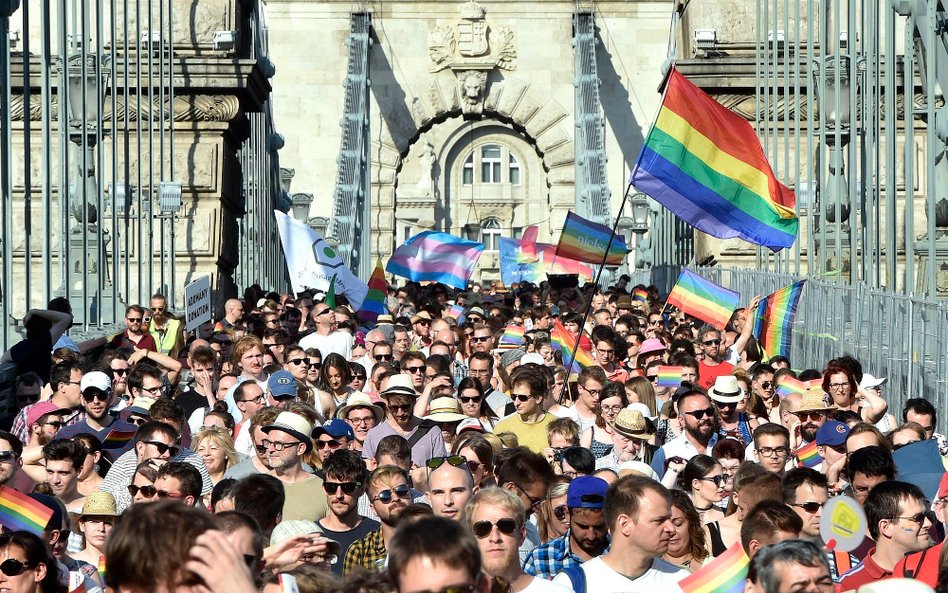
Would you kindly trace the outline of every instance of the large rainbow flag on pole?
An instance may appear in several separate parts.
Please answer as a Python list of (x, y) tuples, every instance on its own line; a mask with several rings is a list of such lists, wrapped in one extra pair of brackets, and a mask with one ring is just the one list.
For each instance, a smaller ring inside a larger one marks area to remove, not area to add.
[[(617, 266), (621, 265), (628, 251), (624, 238), (617, 234), (612, 238), (612, 230), (607, 226), (589, 221), (572, 212), (568, 212), (556, 249), (556, 257), (563, 257), (582, 262), (601, 264), (608, 245), (609, 249), (605, 264), (611, 266)], [(612, 241), (610, 246), (610, 236)]]
[(665, 304), (674, 306), (683, 312), (698, 318), (719, 330), (724, 328), (734, 310), (738, 307), (740, 300), (740, 294), (720, 286), (683, 267), (678, 280), (668, 297)]
[[(596, 364), (589, 353), (576, 345), (577, 338), (573, 338), (566, 329), (560, 320), (556, 320), (555, 325), (551, 333), (551, 344), (556, 349), (561, 350), (563, 358), (564, 367), (570, 372), (580, 372), (582, 369)], [(571, 357), (574, 349), (576, 350), (575, 359)]]
[(799, 233), (793, 192), (777, 180), (756, 134), (747, 121), (715, 101), (676, 70), (672, 68), (665, 90), (662, 106), (632, 172), (630, 182), (700, 231), (721, 239), (737, 238), (778, 251), (791, 246)]
[(749, 569), (749, 559), (743, 550), (741, 543), (737, 542), (724, 553), (705, 564), (695, 572), (678, 582), (684, 593), (743, 593)]
[(485, 247), (483, 243), (469, 241), (447, 233), (432, 231), (425, 231), (410, 238), (395, 250), (386, 267), (387, 272), (419, 282), (425, 281), (438, 282), (463, 290), (467, 287), (467, 283), (480, 256)]
[(776, 356), (789, 357), (792, 334), (792, 327), (797, 311), (805, 280), (800, 280), (769, 295), (760, 301), (757, 308), (755, 317), (754, 334), (769, 359)]
[(375, 323), (378, 316), (387, 313), (386, 309), (387, 285), (384, 275), (384, 271), (380, 258), (367, 284), (369, 289), (358, 313), (358, 318), (364, 323)]

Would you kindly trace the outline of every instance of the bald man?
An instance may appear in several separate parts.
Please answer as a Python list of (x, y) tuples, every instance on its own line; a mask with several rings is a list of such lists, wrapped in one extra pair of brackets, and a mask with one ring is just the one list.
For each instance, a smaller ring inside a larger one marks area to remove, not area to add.
[(224, 318), (215, 325), (215, 331), (220, 331), (233, 328), (239, 325), (244, 315), (243, 303), (237, 299), (230, 299), (225, 302), (224, 306), (225, 314)]
[(374, 346), (378, 343), (386, 340), (385, 334), (379, 330), (373, 329), (366, 334), (364, 339), (366, 351), (365, 354), (354, 362), (361, 364), (369, 374), (377, 362), (373, 356), (373, 352)]

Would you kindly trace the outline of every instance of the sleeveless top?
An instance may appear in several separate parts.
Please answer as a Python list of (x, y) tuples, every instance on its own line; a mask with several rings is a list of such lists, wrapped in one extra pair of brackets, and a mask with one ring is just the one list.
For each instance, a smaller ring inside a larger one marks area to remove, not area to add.
[(750, 444), (753, 439), (751, 427), (749, 423), (750, 419), (747, 414), (743, 412), (739, 414), (738, 425), (736, 429), (732, 431), (726, 431), (722, 428), (718, 432), (721, 437), (739, 437), (744, 444)]
[(712, 556), (716, 557), (727, 551), (727, 548), (722, 538), (719, 523), (716, 521), (707, 524), (708, 530), (711, 537), (711, 552)]
[(596, 460), (607, 455), (612, 451), (613, 447), (612, 443), (605, 443), (592, 438), (590, 446), (590, 450)]

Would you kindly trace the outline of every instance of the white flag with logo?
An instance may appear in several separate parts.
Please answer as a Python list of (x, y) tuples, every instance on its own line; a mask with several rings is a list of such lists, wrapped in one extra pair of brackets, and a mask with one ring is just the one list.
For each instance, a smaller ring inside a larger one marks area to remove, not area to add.
[(348, 267), (342, 262), (333, 248), (313, 229), (280, 211), (275, 211), (276, 218), (287, 266), (294, 292), (298, 293), (310, 288), (327, 291), (333, 276), (336, 276), (335, 293), (339, 295), (345, 295), (353, 309), (359, 310), (368, 291), (367, 284), (354, 275)]

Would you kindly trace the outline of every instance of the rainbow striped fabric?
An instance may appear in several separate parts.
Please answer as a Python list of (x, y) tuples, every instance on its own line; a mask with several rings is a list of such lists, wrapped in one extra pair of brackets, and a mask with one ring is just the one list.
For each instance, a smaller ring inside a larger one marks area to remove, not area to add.
[(447, 313), (447, 315), (456, 319), (458, 323), (462, 323), (465, 316), (465, 309), (460, 305), (456, 304), (452, 304), (450, 309)]
[(632, 294), (632, 300), (640, 302), (648, 302), (648, 294), (646, 290), (641, 288), (634, 288)]
[(795, 378), (789, 375), (784, 375), (778, 382), (776, 388), (776, 393), (781, 397), (786, 397), (793, 394), (797, 394), (801, 396), (805, 394), (808, 388), (808, 383)]
[(388, 288), (384, 275), (384, 271), (381, 260), (379, 259), (375, 268), (372, 273), (368, 282), (368, 291), (360, 309), (357, 314), (361, 322), (365, 323), (374, 324), (380, 315), (387, 313), (386, 302)]
[(107, 435), (102, 444), (103, 448), (110, 449), (123, 446), (135, 437), (136, 431), (134, 430), (128, 430), (124, 431), (116, 429), (112, 429)]
[(740, 294), (720, 286), (683, 267), (678, 280), (667, 299), (667, 304), (674, 306), (683, 312), (698, 318), (719, 330), (724, 328), (734, 310), (738, 307), (740, 300)]
[(99, 575), (101, 581), (103, 585), (105, 584), (106, 570), (106, 557), (100, 554), (99, 559), (97, 566), (97, 571)]
[(798, 466), (812, 468), (816, 467), (822, 463), (823, 459), (818, 452), (818, 447), (817, 442), (813, 441), (803, 445), (795, 451), (795, 455), (798, 461)]
[(535, 243), (529, 244), (526, 239), (519, 240), (508, 238), (499, 238), (499, 250), (502, 281), (505, 285), (510, 286), (516, 283), (529, 282), (537, 284), (547, 279), (546, 274), (577, 274), (584, 280), (591, 280), (594, 276), (594, 271), (591, 266), (571, 259), (557, 256), (554, 245), (542, 243)]
[(743, 550), (741, 543), (737, 542), (725, 552), (704, 565), (692, 574), (679, 581), (679, 585), (684, 593), (743, 593), (749, 568), (749, 559)]
[(671, 69), (661, 108), (631, 174), (630, 182), (700, 231), (724, 239), (736, 237), (777, 251), (791, 246), (799, 233), (793, 192), (777, 180), (754, 131), (746, 120), (715, 101), (676, 70)]
[(759, 302), (756, 312), (755, 319), (754, 334), (769, 359), (778, 356), (789, 357), (792, 337), (792, 327), (797, 311), (805, 280), (800, 280), (769, 295)]
[(460, 289), (465, 289), (472, 272), (485, 247), (483, 243), (468, 241), (447, 233), (432, 231), (425, 231), (410, 238), (395, 250), (386, 267), (387, 272), (419, 282), (425, 281), (438, 282)]
[[(556, 249), (556, 257), (563, 257), (582, 262), (602, 264), (608, 245), (609, 249), (605, 262), (606, 266), (620, 266), (628, 252), (624, 238), (617, 234), (612, 238), (612, 230), (604, 225), (589, 221), (572, 212), (568, 212)], [(610, 246), (610, 236), (612, 241)]]
[(12, 488), (5, 486), (0, 486), (0, 523), (10, 531), (24, 530), (41, 536), (54, 512), (36, 500)]
[(498, 347), (503, 348), (515, 348), (523, 345), (525, 329), (523, 326), (515, 325), (509, 325), (505, 327), (504, 332), (499, 341)]
[(662, 365), (657, 368), (657, 385), (660, 387), (676, 388), (680, 386), (683, 380), (683, 372), (684, 368), (681, 366), (668, 366)]
[(571, 357), (577, 338), (575, 338), (566, 330), (561, 321), (556, 320), (555, 325), (551, 333), (551, 344), (556, 349), (561, 350), (565, 368), (570, 372), (580, 372), (582, 369), (596, 364), (591, 355), (580, 347), (576, 348), (575, 360)]

